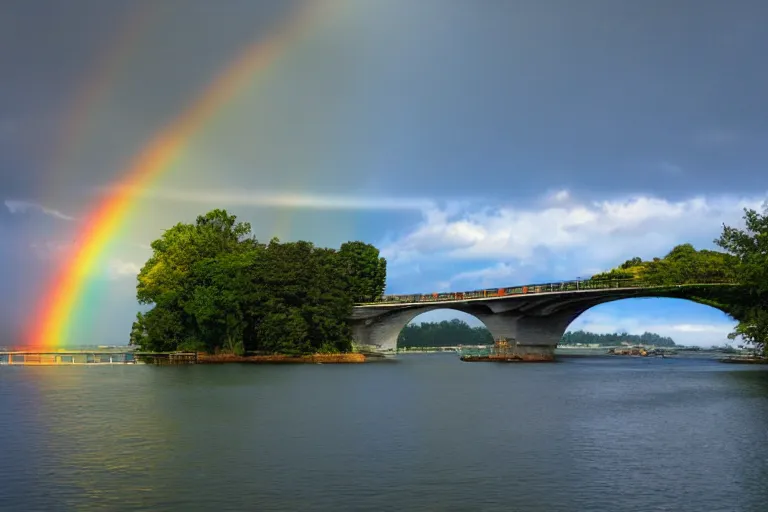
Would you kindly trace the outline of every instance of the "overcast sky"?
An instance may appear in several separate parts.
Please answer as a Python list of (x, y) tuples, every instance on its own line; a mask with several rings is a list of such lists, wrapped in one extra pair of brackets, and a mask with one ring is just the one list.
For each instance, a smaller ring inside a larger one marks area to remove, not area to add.
[[(388, 293), (458, 290), (584, 277), (635, 256), (663, 256), (673, 245), (685, 242), (711, 249), (723, 223), (738, 224), (745, 206), (760, 207), (768, 190), (768, 66), (768, 4), (761, 0), (579, 0), (328, 0), (328, 10), (308, 24), (300, 39), (281, 49), (275, 64), (230, 101), (195, 138), (172, 169), (143, 193), (126, 225), (107, 249), (106, 263), (92, 275), (92, 322), (82, 334), (95, 343), (125, 343), (135, 311), (135, 275), (149, 254), (147, 247), (164, 229), (216, 207), (224, 207), (251, 223), (258, 238), (307, 239), (329, 247), (357, 238), (378, 245), (389, 260)], [(206, 1), (5, 0), (0, 12), (0, 234), (0, 255), (4, 300), (0, 318), (2, 340), (15, 340), (50, 281), (57, 262), (72, 249), (91, 208), (120, 181), (127, 162), (158, 129), (176, 117), (240, 50), (290, 20), (302, 2)], [(721, 344), (734, 323), (715, 309), (680, 301), (655, 299), (614, 303), (589, 310), (571, 326), (601, 332), (650, 330), (687, 344)]]

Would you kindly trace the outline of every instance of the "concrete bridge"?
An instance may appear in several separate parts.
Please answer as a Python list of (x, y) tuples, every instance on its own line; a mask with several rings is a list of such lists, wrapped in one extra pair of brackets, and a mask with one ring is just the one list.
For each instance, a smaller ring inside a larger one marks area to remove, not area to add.
[(517, 342), (518, 353), (530, 360), (552, 360), (556, 346), (570, 324), (580, 315), (596, 305), (623, 299), (643, 297), (647, 298), (656, 297), (680, 298), (712, 305), (712, 294), (739, 286), (732, 282), (704, 282), (669, 285), (654, 285), (635, 280), (590, 281), (566, 282), (452, 293), (384, 296), (376, 302), (358, 304), (354, 307), (351, 324), (357, 350), (384, 353), (395, 353), (397, 346), (397, 339), (401, 330), (418, 315), (438, 309), (452, 309), (473, 315), (485, 324), (495, 339), (502, 338)]

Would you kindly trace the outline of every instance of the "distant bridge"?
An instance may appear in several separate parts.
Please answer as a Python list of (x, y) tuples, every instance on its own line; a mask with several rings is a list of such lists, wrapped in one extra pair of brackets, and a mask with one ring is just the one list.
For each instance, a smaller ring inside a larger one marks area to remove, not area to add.
[(584, 280), (476, 290), (467, 292), (397, 295), (385, 295), (375, 301), (356, 304), (350, 319), (356, 346), (361, 351), (391, 353), (396, 350), (399, 333), (416, 316), (429, 311), (448, 308), (471, 314), (484, 323), (495, 339), (504, 338), (517, 343), (518, 352), (529, 357), (547, 360), (554, 358), (554, 350), (568, 326), (581, 314), (596, 305), (628, 298), (653, 297), (681, 298), (701, 303), (709, 303), (712, 296), (726, 289), (739, 288), (739, 284), (733, 281), (716, 281), (659, 285), (637, 280)]

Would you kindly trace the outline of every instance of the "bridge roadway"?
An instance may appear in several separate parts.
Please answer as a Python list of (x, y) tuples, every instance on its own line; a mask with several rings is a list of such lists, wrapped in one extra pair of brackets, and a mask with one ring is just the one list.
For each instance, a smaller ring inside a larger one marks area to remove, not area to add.
[(646, 284), (639, 280), (573, 281), (455, 293), (384, 296), (376, 302), (356, 304), (350, 321), (356, 347), (358, 351), (390, 354), (396, 351), (398, 334), (410, 321), (420, 314), (438, 309), (452, 309), (473, 315), (485, 324), (495, 339), (504, 338), (517, 343), (518, 354), (529, 360), (553, 360), (556, 346), (567, 328), (578, 316), (596, 305), (623, 299), (661, 297), (681, 298), (699, 302), (702, 288), (739, 286), (733, 282), (702, 282), (663, 286)]

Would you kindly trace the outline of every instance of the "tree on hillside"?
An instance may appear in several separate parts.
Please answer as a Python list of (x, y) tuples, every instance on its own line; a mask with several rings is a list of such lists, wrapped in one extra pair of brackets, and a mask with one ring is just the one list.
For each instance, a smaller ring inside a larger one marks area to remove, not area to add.
[(736, 276), (740, 282), (747, 287), (747, 305), (739, 316), (740, 323), (729, 337), (732, 339), (738, 336), (764, 353), (768, 353), (768, 204), (765, 204), (763, 214), (749, 208), (744, 210), (745, 230), (723, 225), (723, 232), (715, 243), (737, 259)]
[(638, 279), (654, 285), (673, 285), (687, 283), (725, 282), (735, 278), (736, 258), (729, 254), (715, 251), (705, 250), (698, 251), (690, 244), (682, 244), (675, 247), (663, 258), (655, 258), (650, 261), (643, 261), (638, 257), (628, 260), (615, 269), (592, 276), (593, 280), (616, 279)]

